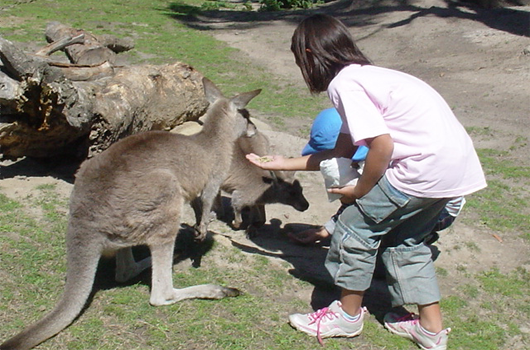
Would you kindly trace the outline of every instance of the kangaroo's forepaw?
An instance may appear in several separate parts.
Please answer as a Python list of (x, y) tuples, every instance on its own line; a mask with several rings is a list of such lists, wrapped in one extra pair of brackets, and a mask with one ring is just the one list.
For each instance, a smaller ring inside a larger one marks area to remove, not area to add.
[(202, 243), (205, 239), (207, 235), (207, 231), (205, 230), (201, 230), (199, 227), (195, 226), (194, 229), (194, 238), (195, 242), (200, 243)]
[(232, 228), (235, 230), (239, 230), (242, 224), (242, 222), (240, 221), (233, 220), (231, 224), (232, 224)]

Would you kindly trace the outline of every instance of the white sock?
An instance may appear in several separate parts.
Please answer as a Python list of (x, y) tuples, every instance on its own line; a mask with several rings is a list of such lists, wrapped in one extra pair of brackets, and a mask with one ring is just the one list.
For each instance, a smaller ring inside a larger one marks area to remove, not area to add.
[(361, 315), (361, 312), (358, 314), (354, 316), (352, 316), (346, 312), (341, 308), (342, 314), (342, 315), (346, 320), (350, 322), (354, 322), (358, 321)]
[(435, 336), (437, 333), (432, 332), (427, 330), (422, 326), (421, 325), (420, 323), (419, 325), (421, 330), (426, 334), (431, 336)]

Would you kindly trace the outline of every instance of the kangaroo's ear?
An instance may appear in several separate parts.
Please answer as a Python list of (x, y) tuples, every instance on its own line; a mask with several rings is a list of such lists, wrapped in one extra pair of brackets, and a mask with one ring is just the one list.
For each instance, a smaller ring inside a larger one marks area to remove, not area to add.
[(224, 97), (222, 93), (212, 81), (205, 77), (203, 77), (202, 82), (203, 82), (203, 86), (206, 98), (209, 103), (212, 104), (217, 100), (220, 98)]
[(275, 172), (270, 170), (269, 169), (270, 177), (266, 176), (262, 176), (262, 178), (263, 182), (268, 184), (279, 185), (285, 182), (282, 178), (279, 178)]
[(264, 183), (271, 185), (276, 185), (278, 182), (274, 177), (262, 176), (261, 179)]
[(260, 94), (262, 90), (258, 89), (259, 90), (255, 90), (248, 92), (239, 94), (233, 98), (232, 97), (232, 101), (238, 109), (242, 109), (243, 108), (256, 96)]
[(264, 176), (262, 176), (262, 181), (267, 184), (271, 184), (275, 182), (274, 181), (272, 178)]

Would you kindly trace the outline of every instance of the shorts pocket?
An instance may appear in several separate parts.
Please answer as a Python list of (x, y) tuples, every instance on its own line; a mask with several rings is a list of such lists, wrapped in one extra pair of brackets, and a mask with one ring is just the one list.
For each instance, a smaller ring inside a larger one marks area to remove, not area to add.
[(371, 191), (361, 198), (356, 201), (361, 211), (376, 223), (379, 223), (387, 218), (398, 209), (403, 207), (410, 201), (410, 197), (397, 189), (390, 184), (384, 175), (373, 188)]

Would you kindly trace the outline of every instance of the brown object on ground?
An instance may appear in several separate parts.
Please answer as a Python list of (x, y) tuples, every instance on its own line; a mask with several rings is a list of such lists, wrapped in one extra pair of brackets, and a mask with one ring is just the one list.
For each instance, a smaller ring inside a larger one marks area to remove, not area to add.
[[(117, 140), (129, 135), (148, 130), (168, 130), (188, 120), (197, 120), (205, 111), (208, 104), (202, 90), (202, 74), (183, 62), (163, 65), (114, 66), (116, 53), (133, 48), (132, 43), (126, 39), (118, 39), (109, 36), (98, 38), (84, 31), (75, 30), (53, 21), (46, 29), (46, 37), (51, 43), (34, 54), (27, 54), (20, 50), (12, 43), (0, 37), (0, 147), (2, 159), (15, 159), (26, 156), (43, 158), (69, 154), (82, 158), (101, 152)], [(54, 62), (49, 55), (53, 52), (64, 49), (70, 62)]]

